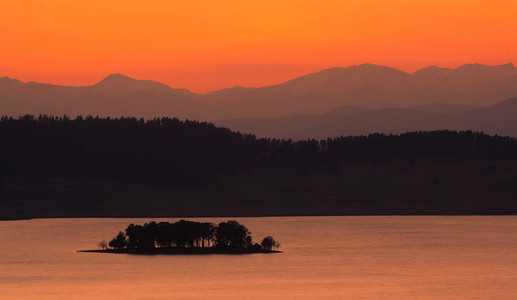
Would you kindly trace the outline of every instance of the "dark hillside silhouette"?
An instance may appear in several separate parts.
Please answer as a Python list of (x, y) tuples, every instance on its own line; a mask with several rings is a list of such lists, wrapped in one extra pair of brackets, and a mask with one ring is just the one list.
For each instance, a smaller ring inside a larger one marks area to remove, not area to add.
[[(26, 116), (18, 119), (7, 117), (0, 118), (0, 219), (36, 217), (149, 216), (162, 217), (361, 214), (412, 214), (517, 213), (515, 186), (517, 180), (514, 170), (517, 159), (517, 140), (509, 137), (493, 136), (471, 131), (445, 131), (411, 132), (398, 135), (374, 134), (299, 141), (264, 138), (232, 131), (209, 123), (165, 118), (155, 119), (80, 117), (72, 120), (66, 117)], [(141, 237), (146, 228), (134, 227), (127, 235)], [(144, 236), (140, 239), (144, 246), (150, 241)]]
[(401, 160), (446, 157), (462, 160), (481, 159), (502, 159), (517, 158), (517, 140), (511, 138), (486, 135), (469, 131), (459, 132), (444, 131), (407, 133), (399, 135), (372, 134), (365, 136), (340, 137), (318, 141), (314, 140), (299, 141), (257, 138), (253, 135), (244, 135), (208, 123), (165, 118), (149, 120), (131, 118), (107, 119), (90, 117), (73, 119), (42, 116), (26, 116), (18, 119), (3, 117), (0, 121), (0, 173), (5, 176), (66, 176), (104, 178), (165, 184), (178, 184), (195, 185), (208, 183), (210, 176), (220, 172), (236, 172), (257, 168), (287, 168), (295, 170), (318, 167), (331, 161), (370, 161)]

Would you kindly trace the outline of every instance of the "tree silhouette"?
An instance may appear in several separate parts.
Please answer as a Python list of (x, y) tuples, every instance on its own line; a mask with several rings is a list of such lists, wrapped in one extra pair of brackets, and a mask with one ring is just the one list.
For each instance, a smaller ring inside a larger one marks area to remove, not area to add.
[(113, 239), (109, 242), (109, 246), (115, 249), (122, 249), (126, 247), (127, 246), (127, 242), (126, 237), (123, 232), (120, 231), (114, 239)]
[[(213, 249), (228, 249), (232, 251), (238, 250), (242, 251), (255, 252), (269, 251), (274, 247), (280, 246), (270, 235), (263, 240), (262, 245), (254, 243), (249, 230), (243, 225), (235, 221), (221, 222), (217, 227), (212, 223), (204, 222), (206, 223), (181, 220), (174, 223), (164, 222), (157, 223), (153, 221), (142, 225), (129, 224), (125, 230), (125, 234), (121, 231), (109, 243), (109, 247), (120, 250), (125, 248), (129, 250), (146, 251), (152, 250), (157, 246), (160, 248), (202, 248), (209, 247)], [(101, 250), (107, 249), (103, 246), (99, 243)]]
[(271, 251), (273, 247), (274, 248), (279, 249), (277, 248), (281, 246), (280, 245), (277, 241), (276, 242), (272, 236), (267, 236), (262, 240), (261, 245), (264, 250)]
[(215, 233), (216, 241), (216, 246), (220, 247), (224, 247), (241, 248), (245, 247), (247, 238), (250, 233), (248, 229), (243, 225), (233, 220), (228, 221), (220, 223), (217, 228)]
[(106, 250), (108, 246), (108, 244), (104, 239), (102, 240), (98, 243), (99, 249), (100, 250)]
[(173, 243), (174, 243), (176, 231), (175, 233), (174, 229), (175, 231), (174, 225), (169, 223), (170, 222), (159, 222), (158, 225), (156, 236), (156, 243), (161, 247), (172, 247)]
[(201, 246), (205, 248), (205, 242), (207, 247), (210, 247), (215, 237), (215, 233), (216, 229), (215, 225), (212, 223), (200, 223), (200, 228)]

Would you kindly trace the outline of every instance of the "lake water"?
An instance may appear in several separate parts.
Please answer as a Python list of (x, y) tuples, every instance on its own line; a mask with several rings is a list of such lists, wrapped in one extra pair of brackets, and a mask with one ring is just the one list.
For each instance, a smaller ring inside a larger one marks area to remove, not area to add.
[[(272, 234), (282, 245), (280, 254), (148, 256), (74, 252), (79, 249), (96, 249), (100, 239), (108, 240), (130, 223), (143, 224), (151, 219), (49, 219), (0, 222), (0, 299), (438, 299), (515, 299), (517, 295), (517, 216), (481, 216), (477, 217), (451, 216), (381, 216), (377, 217), (311, 217), (233, 218), (250, 228), (255, 240), (261, 240), (265, 235)], [(193, 219), (217, 223), (229, 219), (225, 218)], [(178, 219), (155, 219), (174, 222)]]

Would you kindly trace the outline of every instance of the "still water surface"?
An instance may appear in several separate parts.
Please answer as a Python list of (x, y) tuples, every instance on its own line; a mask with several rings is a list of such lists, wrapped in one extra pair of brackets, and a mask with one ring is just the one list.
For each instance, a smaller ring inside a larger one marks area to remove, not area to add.
[[(517, 217), (511, 216), (482, 217), (405, 216), (401, 217), (311, 217), (239, 218), (235, 219), (248, 227), (257, 241), (270, 233), (281, 242), (284, 254), (141, 256), (122, 254), (78, 253), (77, 249), (95, 249), (100, 239), (109, 239), (130, 223), (142, 224), (150, 219), (52, 219), (0, 222), (0, 299), (283, 299), (517, 299)], [(199, 220), (217, 223), (229, 219), (209, 218)], [(174, 222), (178, 219), (156, 219)]]

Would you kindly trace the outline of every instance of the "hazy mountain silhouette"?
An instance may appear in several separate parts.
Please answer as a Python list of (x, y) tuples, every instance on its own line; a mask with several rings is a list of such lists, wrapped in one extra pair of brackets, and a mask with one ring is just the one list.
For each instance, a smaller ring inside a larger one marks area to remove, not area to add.
[(517, 98), (513, 98), (486, 108), (475, 108), (467, 106), (456, 107), (457, 112), (443, 111), (439, 112), (440, 105), (423, 106), (424, 109), (389, 108), (368, 110), (333, 111), (327, 114), (315, 115), (298, 115), (287, 117), (264, 119), (238, 119), (217, 121), (216, 124), (246, 133), (251, 132), (261, 137), (270, 137), (300, 139), (313, 138), (319, 139), (343, 135), (363, 135), (376, 132), (397, 134), (410, 131), (424, 131), (448, 129), (453, 130), (469, 130), (482, 131), (486, 133), (517, 137)]
[(158, 82), (146, 80), (136, 80), (120, 74), (114, 74), (107, 77), (95, 85), (88, 87), (74, 99), (76, 107), (73, 110), (73, 114), (84, 114), (85, 111), (89, 114), (95, 115), (114, 116), (128, 115), (149, 118), (165, 116), (172, 116), (182, 118), (203, 118), (204, 106), (198, 99), (196, 99), (194, 94), (184, 89), (174, 89), (164, 84)]
[(454, 69), (441, 68), (434, 66), (428, 67), (411, 74), (388, 67), (369, 64), (340, 68), (333, 68), (310, 74), (276, 85), (257, 88), (236, 87), (203, 94), (196, 94), (184, 89), (175, 89), (155, 81), (138, 80), (119, 74), (110, 75), (93, 86), (71, 87), (31, 82), (25, 83), (5, 77), (0, 79), (0, 110), (3, 115), (37, 114), (41, 113), (52, 114), (116, 116), (127, 115), (147, 118), (165, 116), (213, 121), (241, 118), (274, 118), (298, 115), (321, 115), (338, 108), (355, 106), (376, 109), (395, 107), (426, 112), (457, 112), (469, 110), (475, 106), (487, 106), (517, 96), (517, 68), (510, 64), (495, 66), (471, 64)]
[(169, 92), (174, 90), (166, 85), (155, 81), (145, 80), (136, 80), (121, 74), (112, 74), (108, 76), (104, 79), (93, 86), (92, 89), (98, 92), (132, 92), (137, 91), (160, 92)]
[(456, 69), (447, 69), (435, 67), (428, 67), (411, 74), (387, 67), (367, 64), (345, 68), (334, 68), (303, 76), (278, 85), (254, 89), (239, 89), (232, 94), (226, 90), (224, 94), (212, 93), (206, 97), (208, 102), (212, 101), (224, 107), (226, 115), (220, 119), (230, 118), (234, 115), (240, 118), (259, 117), (275, 117), (298, 114), (321, 114), (337, 107), (351, 105), (370, 108), (403, 107), (407, 108), (432, 103), (442, 103), (464, 105), (487, 106), (517, 96), (517, 69), (511, 64), (496, 66), (488, 66), (476, 64), (462, 66)]
[(450, 119), (450, 128), (470, 127), (474, 130), (483, 131), (487, 133), (500, 135), (517, 137), (517, 111), (517, 98), (512, 98), (487, 108), (475, 110), (458, 114), (458, 120)]
[(2, 115), (21, 115), (25, 114), (84, 115), (117, 116), (127, 115), (150, 118), (164, 116), (173, 116), (181, 118), (204, 118), (203, 113), (207, 111), (201, 101), (197, 99), (196, 95), (184, 89), (174, 89), (162, 83), (146, 80), (136, 80), (120, 74), (112, 74), (93, 86), (72, 87), (37, 83), (33, 82), (23, 83), (17, 80), (4, 77), (0, 82), (0, 107)]
[(214, 102), (224, 108), (222, 116), (229, 117), (235, 115), (246, 118), (251, 117), (275, 117), (295, 114), (324, 113), (337, 107), (353, 105), (370, 107), (372, 101), (382, 95), (395, 98), (394, 88), (398, 86), (403, 85), (409, 74), (388, 67), (365, 64), (358, 66), (353, 66), (346, 68), (335, 68), (323, 70), (319, 72), (306, 75), (278, 85), (246, 90), (240, 88), (238, 92), (229, 96), (227, 91), (222, 95), (216, 92), (206, 95), (207, 102)]
[(471, 105), (458, 104), (444, 103), (430, 103), (426, 104), (423, 104), (408, 108), (411, 109), (421, 111), (431, 112), (444, 113), (452, 113), (469, 111), (481, 108), (481, 106)]
[(215, 121), (215, 124), (227, 127), (237, 131), (248, 133), (252, 133), (262, 137), (270, 137), (291, 138), (295, 137), (294, 133), (306, 128), (320, 124), (338, 118), (355, 114), (362, 112), (368, 111), (369, 109), (352, 106), (345, 106), (330, 111), (324, 114), (304, 114), (288, 116), (276, 118), (269, 118), (231, 119)]
[(416, 78), (423, 80), (427, 80), (440, 77), (445, 75), (451, 71), (451, 69), (447, 68), (442, 68), (435, 66), (430, 66), (425, 68), (424, 68), (417, 71), (412, 74), (413, 77)]

